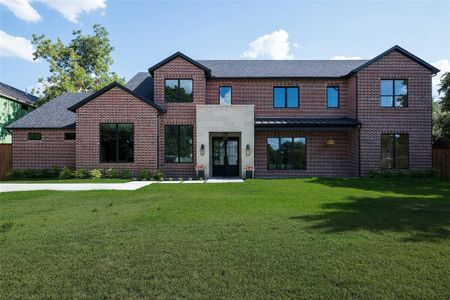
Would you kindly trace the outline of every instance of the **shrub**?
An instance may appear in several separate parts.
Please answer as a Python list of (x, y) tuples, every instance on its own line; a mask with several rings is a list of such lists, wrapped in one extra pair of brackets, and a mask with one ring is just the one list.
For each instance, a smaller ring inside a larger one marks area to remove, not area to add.
[(62, 179), (70, 179), (75, 178), (75, 173), (73, 169), (66, 167), (65, 166), (59, 175), (59, 178)]
[(124, 170), (120, 171), (120, 175), (119, 173), (120, 178), (126, 179), (130, 179), (132, 176), (131, 172), (128, 170)]
[(39, 169), (41, 170), (37, 170), (37, 172), (36, 177), (39, 178), (45, 178), (43, 179), (53, 178), (55, 178), (51, 176), (53, 175), (50, 169)]
[(113, 168), (110, 168), (106, 170), (106, 174), (105, 174), (107, 178), (113, 179), (114, 178), (118, 178), (119, 176), (119, 174), (117, 170)]
[(37, 171), (32, 169), (24, 169), (22, 172), (22, 178), (26, 179), (30, 179), (37, 178)]
[(58, 167), (57, 166), (53, 166), (50, 170), (50, 177), (53, 178), (58, 178), (60, 171)]
[(23, 170), (14, 169), (10, 170), (7, 174), (7, 178), (12, 180), (17, 179), (23, 178), (22, 171)]
[(79, 179), (84, 179), (89, 178), (89, 174), (86, 170), (82, 169), (78, 169), (77, 171), (76, 169), (74, 176)]
[(377, 178), (381, 177), (381, 173), (379, 171), (375, 170), (370, 170), (368, 173), (369, 178)]
[(153, 175), (153, 179), (156, 180), (160, 181), (163, 180), (163, 176), (164, 177), (162, 172), (159, 170), (157, 170)]
[(142, 180), (150, 180), (151, 178), (151, 173), (147, 170), (145, 169), (141, 169), (143, 170), (140, 170), (139, 174), (139, 178)]
[(99, 169), (94, 169), (90, 171), (90, 177), (93, 179), (98, 179), (102, 178), (102, 171)]

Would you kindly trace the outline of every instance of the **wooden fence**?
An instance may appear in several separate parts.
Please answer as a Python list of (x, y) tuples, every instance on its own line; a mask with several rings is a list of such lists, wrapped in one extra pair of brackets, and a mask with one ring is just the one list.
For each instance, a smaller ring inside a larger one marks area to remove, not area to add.
[(442, 177), (446, 178), (450, 178), (450, 146), (446, 147), (440, 146), (433, 146), (432, 155), (432, 162), (433, 168), (439, 170)]
[(11, 170), (12, 166), (12, 145), (10, 144), (0, 144), (0, 180), (6, 179), (6, 177), (7, 173)]

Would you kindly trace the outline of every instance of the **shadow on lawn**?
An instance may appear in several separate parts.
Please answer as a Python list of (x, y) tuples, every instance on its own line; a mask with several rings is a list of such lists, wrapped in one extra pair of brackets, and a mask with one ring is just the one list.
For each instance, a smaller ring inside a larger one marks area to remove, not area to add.
[(291, 217), (291, 219), (303, 220), (314, 223), (310, 228), (324, 231), (329, 233), (333, 233), (349, 231), (366, 230), (380, 233), (384, 231), (411, 233), (404, 241), (437, 241), (450, 238), (450, 200), (441, 197), (432, 199), (428, 199), (409, 197), (389, 197), (369, 198), (349, 197), (347, 202), (330, 203), (323, 205), (322, 208), (328, 211), (321, 214), (298, 216)]

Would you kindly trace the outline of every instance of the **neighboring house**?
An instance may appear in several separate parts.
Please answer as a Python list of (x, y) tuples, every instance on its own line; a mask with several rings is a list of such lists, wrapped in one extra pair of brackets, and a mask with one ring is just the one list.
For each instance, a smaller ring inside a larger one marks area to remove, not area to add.
[(125, 86), (115, 83), (93, 93), (81, 94), (63, 94), (9, 126), (13, 133), (13, 168), (47, 168), (55, 165), (87, 169), (98, 168), (128, 169), (136, 174), (140, 169), (162, 170), (167, 177), (195, 177), (195, 166), (202, 163), (207, 167), (206, 176), (245, 176), (245, 166), (255, 166), (255, 177), (338, 176), (366, 176), (370, 170), (391, 169), (427, 170), (431, 168), (431, 116), (432, 110), (431, 79), (439, 70), (397, 45), (371, 60), (194, 60), (178, 52), (132, 78)]
[(11, 144), (11, 133), (5, 128), (10, 124), (18, 119), (22, 117), (35, 108), (35, 104), (37, 97), (17, 89), (4, 83), (0, 82), (0, 144)]

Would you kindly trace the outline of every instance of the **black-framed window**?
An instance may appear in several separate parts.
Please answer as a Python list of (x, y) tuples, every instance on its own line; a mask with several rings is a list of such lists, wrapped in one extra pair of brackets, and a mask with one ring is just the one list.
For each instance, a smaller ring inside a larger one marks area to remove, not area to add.
[(340, 104), (340, 91), (338, 86), (328, 86), (326, 92), (327, 90), (327, 108), (338, 108)]
[(100, 163), (134, 163), (134, 124), (128, 123), (102, 123), (100, 126)]
[(193, 102), (193, 79), (165, 79), (165, 102)]
[(381, 134), (381, 168), (386, 169), (407, 169), (409, 166), (409, 134)]
[(274, 87), (273, 90), (273, 102), (274, 108), (298, 108), (299, 106), (299, 87)]
[(380, 80), (380, 107), (408, 107), (408, 85), (407, 80)]
[(230, 86), (220, 86), (219, 89), (219, 101), (220, 105), (231, 105), (232, 103), (232, 87)]
[(76, 140), (76, 133), (74, 132), (67, 132), (65, 133), (64, 134), (64, 139), (67, 140)]
[(42, 133), (38, 132), (29, 132), (27, 138), (28, 136), (28, 140), (42, 140)]
[(267, 168), (271, 170), (285, 170), (306, 169), (306, 137), (271, 137), (267, 139)]
[(165, 163), (189, 163), (193, 162), (193, 125), (165, 125)]

